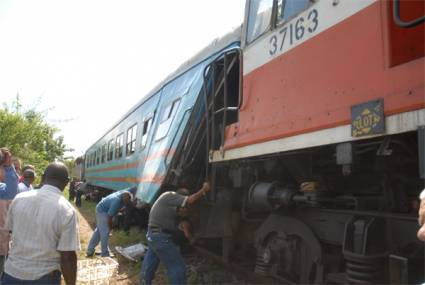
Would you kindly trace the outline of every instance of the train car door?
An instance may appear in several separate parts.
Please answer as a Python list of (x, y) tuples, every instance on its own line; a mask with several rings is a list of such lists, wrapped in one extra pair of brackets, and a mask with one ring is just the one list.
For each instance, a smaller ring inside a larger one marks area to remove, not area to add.
[(177, 146), (180, 142), (182, 133), (189, 117), (194, 103), (202, 86), (202, 72), (205, 64), (201, 63), (190, 69), (165, 85), (162, 90), (160, 100), (157, 111), (156, 118), (153, 122), (152, 127), (152, 136), (150, 145), (148, 151), (145, 155), (145, 163), (143, 167), (143, 172), (137, 196), (140, 199), (148, 203), (152, 203), (159, 193), (168, 170), (170, 161), (174, 155)]

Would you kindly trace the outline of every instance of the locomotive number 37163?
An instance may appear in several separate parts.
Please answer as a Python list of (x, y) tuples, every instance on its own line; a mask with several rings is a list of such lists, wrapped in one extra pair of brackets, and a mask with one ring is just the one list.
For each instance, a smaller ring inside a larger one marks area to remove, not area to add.
[(318, 16), (318, 12), (315, 8), (308, 13), (306, 19), (302, 16), (297, 18), (296, 21), (292, 21), (287, 25), (286, 25), (271, 37), (269, 41), (270, 45), (269, 53), (271, 56), (275, 55), (277, 51), (282, 51), (286, 45), (292, 46), (295, 41), (300, 41), (305, 37), (307, 33), (311, 34), (315, 32), (318, 26), (319, 21)]

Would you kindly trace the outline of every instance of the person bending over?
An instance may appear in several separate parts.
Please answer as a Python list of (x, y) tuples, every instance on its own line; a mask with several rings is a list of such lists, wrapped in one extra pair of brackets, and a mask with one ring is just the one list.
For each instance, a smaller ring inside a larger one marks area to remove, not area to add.
[(176, 221), (179, 221), (179, 209), (184, 208), (193, 204), (205, 195), (210, 189), (209, 183), (205, 182), (199, 191), (189, 196), (185, 196), (187, 189), (180, 189), (176, 192), (172, 191), (164, 192), (154, 203), (150, 212), (147, 235), (148, 245), (148, 249), (143, 261), (141, 269), (140, 278), (141, 284), (151, 284), (158, 266), (161, 261), (165, 266), (170, 284), (186, 284), (186, 266), (183, 258), (179, 251), (178, 247), (173, 240), (173, 233), (178, 230)]
[(87, 249), (87, 256), (90, 257), (94, 255), (96, 246), (101, 242), (101, 256), (105, 257), (109, 256), (109, 250), (108, 245), (109, 239), (109, 235), (112, 229), (112, 219), (119, 211), (122, 208), (126, 205), (132, 201), (133, 195), (130, 191), (126, 189), (126, 190), (117, 191), (109, 195), (101, 200), (96, 207), (96, 228), (92, 236)]

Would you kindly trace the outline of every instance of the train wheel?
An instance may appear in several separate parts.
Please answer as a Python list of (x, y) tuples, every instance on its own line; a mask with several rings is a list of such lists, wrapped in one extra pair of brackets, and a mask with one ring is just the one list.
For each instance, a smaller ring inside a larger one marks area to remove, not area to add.
[(306, 284), (317, 283), (322, 283), (323, 279), (323, 269), (320, 244), (311, 231), (304, 223), (292, 218), (275, 215), (271, 215), (263, 224), (259, 229), (256, 234), (257, 258), (255, 271), (260, 274), (296, 283)]

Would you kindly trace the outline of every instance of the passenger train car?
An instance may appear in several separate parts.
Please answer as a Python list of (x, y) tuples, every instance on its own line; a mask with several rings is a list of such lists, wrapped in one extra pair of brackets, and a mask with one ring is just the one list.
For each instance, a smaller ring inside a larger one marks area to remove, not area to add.
[(138, 187), (137, 197), (144, 202), (151, 204), (158, 195), (169, 167), (169, 162), (173, 157), (177, 146), (181, 140), (182, 133), (185, 128), (193, 106), (199, 96), (203, 83), (203, 69), (220, 53), (238, 46), (240, 41), (240, 27), (222, 38), (216, 40), (157, 86), (129, 111), (95, 143), (85, 153), (85, 179), (92, 188), (105, 192), (132, 187)]
[(92, 186), (113, 190), (131, 186), (138, 186), (137, 198), (151, 205), (162, 191), (184, 186), (194, 191), (206, 180), (212, 181), (212, 192), (194, 209), (193, 220), (195, 235), (206, 240), (206, 247), (226, 260), (242, 261), (259, 274), (272, 277), (281, 282), (298, 283), (367, 283), (420, 283), (424, 281), (424, 243), (416, 239), (417, 225), (418, 195), (424, 187), (425, 171), (425, 116), (424, 1), (346, 0), (247, 0), (244, 23), (241, 28), (214, 43), (164, 81), (87, 151), (85, 175)]

